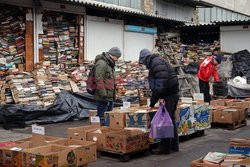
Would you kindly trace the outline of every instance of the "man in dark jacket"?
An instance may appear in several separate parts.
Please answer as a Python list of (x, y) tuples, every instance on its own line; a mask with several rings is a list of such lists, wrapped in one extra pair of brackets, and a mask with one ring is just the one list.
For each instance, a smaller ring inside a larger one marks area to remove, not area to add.
[(96, 87), (94, 95), (94, 98), (97, 102), (97, 106), (98, 116), (100, 117), (101, 125), (104, 125), (104, 113), (107, 111), (112, 111), (113, 107), (113, 103), (115, 99), (116, 93), (115, 84), (115, 80), (114, 71), (115, 63), (121, 56), (121, 52), (119, 48), (117, 47), (113, 47), (107, 52), (105, 52), (97, 56), (96, 55), (95, 64), (95, 78), (97, 87)]
[[(165, 103), (165, 106), (169, 113), (174, 125), (174, 138), (172, 139), (162, 139), (159, 147), (156, 151), (156, 153), (163, 153), (167, 154), (171, 151), (179, 151), (179, 142), (177, 129), (175, 121), (175, 113), (179, 98), (179, 85), (177, 76), (174, 70), (169, 63), (168, 63), (162, 58), (152, 53), (148, 50), (147, 49), (143, 49), (140, 53), (139, 62), (140, 64), (144, 64), (149, 70), (149, 74), (148, 78), (150, 83), (150, 87), (152, 91), (152, 94), (150, 108), (154, 107), (157, 102), (161, 99), (161, 102)], [(162, 82), (156, 87), (156, 82)], [(153, 81), (155, 84), (152, 84)]]

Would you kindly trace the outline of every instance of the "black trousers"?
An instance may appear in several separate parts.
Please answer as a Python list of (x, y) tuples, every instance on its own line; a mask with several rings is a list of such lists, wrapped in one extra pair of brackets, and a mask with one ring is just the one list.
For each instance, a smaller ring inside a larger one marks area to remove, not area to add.
[(173, 151), (179, 151), (179, 138), (176, 123), (175, 119), (176, 109), (179, 99), (179, 95), (177, 94), (173, 94), (175, 95), (171, 95), (164, 98), (165, 102), (166, 102), (165, 106), (173, 122), (174, 128), (174, 138), (172, 138), (162, 139), (160, 145), (160, 151), (163, 152), (168, 153), (172, 150)]
[(210, 95), (209, 91), (210, 92), (209, 82), (206, 82), (199, 79), (199, 83), (200, 93), (203, 93), (204, 95), (204, 101), (210, 103), (211, 99)]

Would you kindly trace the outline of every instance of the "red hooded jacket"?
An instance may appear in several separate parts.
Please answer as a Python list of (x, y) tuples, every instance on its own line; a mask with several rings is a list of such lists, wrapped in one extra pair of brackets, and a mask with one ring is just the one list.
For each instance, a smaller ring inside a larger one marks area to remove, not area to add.
[(213, 57), (211, 56), (209, 57), (208, 57), (200, 64), (200, 68), (198, 73), (197, 76), (200, 80), (207, 82), (209, 82), (210, 77), (213, 76), (216, 83), (217, 82), (219, 81), (219, 76), (218, 74), (216, 65), (213, 64)]

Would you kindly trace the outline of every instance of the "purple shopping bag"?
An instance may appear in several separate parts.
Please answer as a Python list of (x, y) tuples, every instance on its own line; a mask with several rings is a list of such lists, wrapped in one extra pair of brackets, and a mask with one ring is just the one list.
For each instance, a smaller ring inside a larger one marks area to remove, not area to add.
[(161, 104), (159, 108), (152, 121), (151, 120), (150, 138), (158, 139), (167, 138), (174, 138), (174, 127), (171, 118), (164, 105)]

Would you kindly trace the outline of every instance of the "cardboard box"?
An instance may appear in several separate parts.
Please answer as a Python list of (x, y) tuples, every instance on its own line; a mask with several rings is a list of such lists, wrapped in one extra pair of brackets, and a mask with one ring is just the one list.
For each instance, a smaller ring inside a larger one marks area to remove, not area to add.
[[(54, 141), (63, 139), (64, 138), (56, 137), (48, 136), (44, 136), (44, 140), (45, 138), (44, 142), (47, 144), (48, 144)], [(28, 137), (30, 138), (26, 138), (15, 141), (17, 143), (21, 143), (29, 141), (32, 141), (32, 137)]]
[(246, 159), (241, 161), (236, 165), (233, 166), (235, 167), (250, 167), (250, 158), (246, 158)]
[(22, 167), (22, 152), (26, 150), (25, 149), (33, 148), (33, 146), (31, 142), (24, 142), (20, 144), (16, 144), (11, 146), (1, 147), (0, 150), (0, 166), (9, 167)]
[(211, 106), (226, 106), (226, 101), (227, 103), (228, 99), (220, 99), (216, 100), (212, 100), (210, 103)]
[(195, 160), (191, 162), (190, 167), (223, 167), (223, 166), (216, 164), (204, 163), (202, 159), (197, 159), (199, 160)]
[(229, 154), (239, 154), (250, 155), (250, 139), (240, 139), (234, 138), (236, 139), (232, 139), (230, 143), (229, 150)]
[(190, 167), (233, 167), (231, 166), (236, 167), (234, 164), (237, 164), (240, 160), (240, 162), (244, 161), (244, 156), (238, 155), (229, 155), (225, 157), (224, 161), (220, 164), (215, 164), (207, 162), (203, 162), (203, 158), (196, 160), (192, 161)]
[(246, 103), (244, 101), (240, 100), (229, 100), (231, 101), (227, 101), (226, 104), (227, 106), (232, 107), (243, 109), (246, 109), (247, 107)]
[(68, 131), (68, 138), (71, 139), (86, 141), (87, 141), (87, 133), (90, 132), (94, 131), (98, 129), (98, 127), (92, 126), (79, 126), (81, 127), (68, 128), (67, 133)]
[(126, 113), (126, 127), (133, 127), (149, 129), (151, 125), (151, 121), (153, 118), (155, 114), (155, 112), (148, 111), (144, 110), (141, 111), (131, 112)]
[(107, 135), (107, 141), (105, 147), (104, 145), (104, 149), (120, 153), (129, 153), (144, 150), (149, 148), (149, 134), (138, 130), (123, 130), (121, 131), (109, 133)]
[(217, 112), (221, 112), (226, 109), (229, 109), (229, 107), (225, 106), (212, 106), (212, 122), (215, 122), (215, 113)]
[(89, 132), (87, 135), (87, 141), (91, 141), (96, 142), (97, 146), (97, 150), (100, 151), (104, 150), (104, 147), (106, 143), (106, 135), (109, 133), (117, 131), (122, 131), (122, 129), (117, 129), (106, 127), (102, 127), (102, 128), (92, 132)]
[(77, 149), (74, 151), (76, 151), (77, 163), (76, 161), (77, 166), (85, 165), (91, 162), (93, 162), (97, 160), (96, 152), (97, 154), (96, 144), (95, 142), (85, 141), (77, 140), (63, 139), (50, 143), (53, 144), (60, 145), (69, 147), (73, 149)]
[(18, 144), (17, 143), (12, 141), (9, 141), (5, 142), (1, 142), (0, 145), (0, 149), (2, 147), (6, 147), (14, 145)]
[(215, 112), (214, 113), (214, 122), (217, 123), (223, 123), (227, 124), (227, 123), (231, 124), (234, 123), (240, 119), (240, 113), (238, 109), (227, 109), (223, 110), (218, 110)]
[(108, 115), (109, 123), (109, 127), (114, 128), (122, 128), (126, 127), (126, 113), (122, 112), (107, 112), (106, 114)]
[(93, 117), (97, 116), (98, 112), (97, 114), (97, 110), (89, 110), (89, 117)]
[(75, 149), (68, 147), (56, 145), (48, 145), (46, 146), (42, 146), (26, 150), (22, 154), (22, 165), (25, 166), (36, 166), (46, 167), (65, 166), (65, 167), (72, 166), (76, 166), (76, 163), (77, 161)]

